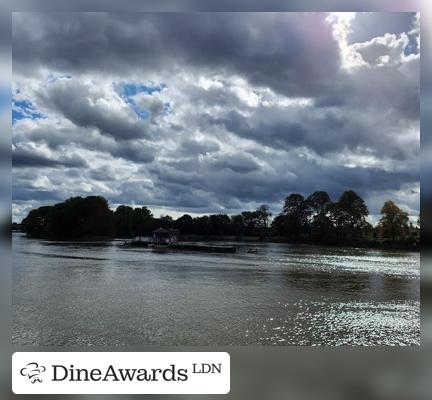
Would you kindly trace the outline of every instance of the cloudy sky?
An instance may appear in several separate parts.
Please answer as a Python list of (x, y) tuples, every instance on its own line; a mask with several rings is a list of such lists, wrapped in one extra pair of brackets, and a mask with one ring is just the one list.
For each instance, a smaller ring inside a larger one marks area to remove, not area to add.
[(354, 189), (365, 198), (372, 214), (378, 214), (383, 201), (391, 198), (415, 216), (419, 209), (419, 161), (420, 139), (419, 108), (419, 16), (412, 13), (342, 13), (184, 14), (14, 13), (13, 20), (13, 219), (18, 221), (32, 208), (61, 201), (71, 196), (97, 194), (105, 196), (113, 207), (119, 204), (146, 205), (157, 215), (164, 214), (234, 213), (268, 203), (275, 214), (279, 212), (285, 196), (293, 192), (308, 194), (316, 190), (326, 190), (335, 201), (345, 189)]

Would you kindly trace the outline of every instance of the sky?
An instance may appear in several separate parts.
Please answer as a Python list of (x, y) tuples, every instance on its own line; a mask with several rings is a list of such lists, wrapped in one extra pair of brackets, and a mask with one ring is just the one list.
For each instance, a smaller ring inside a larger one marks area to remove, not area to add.
[(33, 208), (62, 201), (72, 196), (103, 195), (113, 208), (119, 204), (150, 207), (155, 216), (167, 214), (177, 217), (183, 214), (236, 213), (267, 203), (274, 214), (280, 213), (285, 196), (295, 192), (307, 195), (317, 190), (326, 190), (335, 202), (344, 190), (353, 189), (364, 198), (375, 222), (384, 200), (393, 200), (414, 218), (419, 211), (420, 96), (420, 58), (419, 15), (415, 13), (125, 13), (13, 13), (13, 125), (12, 146), (13, 168), (13, 219), (18, 222)]

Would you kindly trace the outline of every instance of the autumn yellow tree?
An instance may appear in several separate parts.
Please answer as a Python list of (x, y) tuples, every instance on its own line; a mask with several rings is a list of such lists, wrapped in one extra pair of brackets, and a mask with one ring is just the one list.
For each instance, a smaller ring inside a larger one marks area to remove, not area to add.
[(383, 237), (391, 238), (393, 242), (394, 241), (406, 238), (409, 233), (409, 220), (408, 213), (403, 210), (396, 205), (393, 201), (386, 201), (383, 206), (381, 210), (381, 214), (382, 216), (379, 222), (379, 226), (381, 233)]

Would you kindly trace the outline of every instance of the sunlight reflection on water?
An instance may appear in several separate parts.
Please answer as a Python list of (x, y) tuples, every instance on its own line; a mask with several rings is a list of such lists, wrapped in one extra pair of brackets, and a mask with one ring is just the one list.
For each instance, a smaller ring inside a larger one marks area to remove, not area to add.
[[(19, 235), (13, 235), (13, 306), (14, 312), (13, 343), (24, 345), (184, 345), (406, 345), (419, 344), (419, 286), (420, 258), (418, 253), (386, 252), (378, 250), (333, 248), (264, 243), (258, 244), (240, 243), (236, 254), (156, 253), (146, 249), (123, 249), (115, 243), (65, 243), (31, 240)], [(250, 247), (257, 248), (257, 254), (247, 253)]]

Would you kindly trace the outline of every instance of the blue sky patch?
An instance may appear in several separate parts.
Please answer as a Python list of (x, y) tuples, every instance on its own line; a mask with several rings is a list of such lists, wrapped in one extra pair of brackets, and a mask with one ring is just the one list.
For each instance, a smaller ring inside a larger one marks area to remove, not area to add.
[(120, 84), (121, 92), (122, 90), (122, 95), (126, 97), (130, 97), (134, 96), (139, 93), (143, 92), (148, 94), (152, 94), (156, 92), (160, 92), (168, 87), (167, 86), (167, 85), (163, 83), (158, 84), (160, 85), (156, 85), (137, 83), (127, 83), (123, 84)]
[(13, 99), (12, 104), (12, 120), (13, 124), (22, 119), (28, 118), (33, 120), (38, 119), (45, 118), (39, 111), (37, 111), (31, 101), (27, 100), (22, 100), (16, 101), (18, 100)]
[(48, 82), (50, 83), (54, 82), (58, 80), (65, 79), (70, 79), (73, 77), (70, 75), (66, 74), (58, 75), (50, 74), (48, 77)]
[[(131, 107), (139, 118), (145, 120), (149, 118), (150, 114), (149, 110), (141, 109), (136, 103), (132, 97), (140, 93), (144, 93), (152, 95), (154, 93), (158, 93), (167, 88), (167, 86), (164, 82), (157, 85), (138, 83), (123, 83), (115, 85), (116, 90), (124, 101)], [(169, 112), (169, 105), (168, 103), (164, 105), (164, 111)]]
[(413, 35), (407, 34), (409, 41), (407, 46), (405, 47), (404, 52), (405, 56), (407, 56), (411, 54), (417, 54), (419, 53), (419, 49), (417, 43), (417, 41), (415, 35)]

